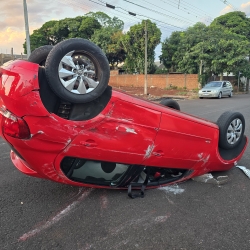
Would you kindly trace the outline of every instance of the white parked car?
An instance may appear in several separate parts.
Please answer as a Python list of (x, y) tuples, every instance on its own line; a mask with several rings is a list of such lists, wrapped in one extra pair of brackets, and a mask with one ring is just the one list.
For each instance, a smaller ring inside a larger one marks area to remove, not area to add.
[(212, 81), (208, 83), (200, 90), (199, 91), (199, 98), (201, 99), (205, 97), (206, 98), (219, 98), (219, 99), (223, 96), (233, 97), (233, 89), (232, 84), (228, 81)]

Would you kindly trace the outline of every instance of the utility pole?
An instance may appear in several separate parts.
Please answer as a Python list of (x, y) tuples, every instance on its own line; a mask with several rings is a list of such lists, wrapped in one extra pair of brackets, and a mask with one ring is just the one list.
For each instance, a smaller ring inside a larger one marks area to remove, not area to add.
[(28, 14), (26, 0), (23, 0), (24, 16), (25, 23), (26, 37), (26, 42), (27, 56), (29, 57), (31, 52), (30, 47), (30, 40), (29, 29), (28, 18)]
[(145, 72), (144, 87), (144, 94), (147, 95), (147, 20), (145, 20), (145, 67), (144, 74)]

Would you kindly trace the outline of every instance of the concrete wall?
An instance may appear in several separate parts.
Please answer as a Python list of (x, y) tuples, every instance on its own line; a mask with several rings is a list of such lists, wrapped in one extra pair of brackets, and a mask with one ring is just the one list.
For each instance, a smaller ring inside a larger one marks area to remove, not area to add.
[[(148, 75), (147, 77), (148, 87), (153, 86), (158, 87), (164, 89), (164, 88), (168, 88), (172, 86), (177, 86), (178, 88), (182, 88), (186, 87), (188, 89), (196, 89), (199, 87), (198, 76), (197, 74), (169, 74), (161, 75), (155, 74), (153, 75)], [(144, 75), (140, 74), (135, 75), (131, 75), (127, 74), (119, 75), (114, 72), (111, 72), (110, 81), (109, 80), (109, 85), (116, 87), (124, 86), (143, 87), (144, 85)]]

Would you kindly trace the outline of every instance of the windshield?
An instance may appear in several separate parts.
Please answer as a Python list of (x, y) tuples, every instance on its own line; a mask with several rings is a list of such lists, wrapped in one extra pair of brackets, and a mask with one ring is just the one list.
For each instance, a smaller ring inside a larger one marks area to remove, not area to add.
[(223, 82), (215, 81), (214, 82), (210, 82), (204, 86), (206, 87), (204, 88), (213, 87), (221, 87), (222, 83)]

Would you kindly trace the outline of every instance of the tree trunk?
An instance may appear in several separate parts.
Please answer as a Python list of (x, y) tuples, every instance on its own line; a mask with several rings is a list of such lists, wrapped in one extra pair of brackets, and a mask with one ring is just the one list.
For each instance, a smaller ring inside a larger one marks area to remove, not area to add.
[(220, 76), (220, 81), (224, 80), (223, 79), (223, 73), (221, 73)]

